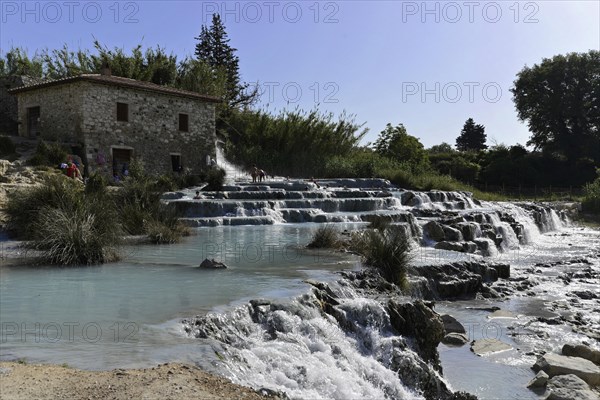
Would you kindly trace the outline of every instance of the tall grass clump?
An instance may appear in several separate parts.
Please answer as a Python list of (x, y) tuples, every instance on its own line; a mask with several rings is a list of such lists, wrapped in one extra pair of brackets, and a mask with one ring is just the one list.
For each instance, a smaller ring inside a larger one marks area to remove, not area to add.
[(411, 258), (410, 253), (410, 241), (402, 227), (397, 225), (390, 225), (377, 229), (368, 229), (362, 232), (355, 233), (352, 237), (350, 246), (352, 250), (356, 252), (362, 256), (364, 264), (377, 270), (384, 279), (391, 283), (393, 283), (404, 289), (408, 286), (406, 271)]
[(309, 248), (331, 248), (333, 249), (341, 247), (341, 242), (339, 232), (336, 228), (330, 225), (326, 225), (319, 228), (315, 233), (311, 241), (307, 246)]
[(117, 215), (104, 206), (87, 202), (83, 202), (72, 209), (50, 208), (49, 207), (42, 209), (39, 217), (34, 224), (35, 229), (34, 240), (30, 242), (29, 248), (40, 251), (41, 261), (51, 264), (66, 265), (82, 265), (99, 264), (119, 260), (118, 246), (121, 240), (121, 233), (117, 220)]
[(35, 232), (34, 224), (43, 208), (48, 208), (67, 209), (82, 201), (82, 188), (80, 183), (61, 175), (47, 176), (41, 185), (26, 189), (18, 190), (8, 194), (8, 201), (6, 207), (6, 213), (8, 217), (7, 226), (8, 230), (17, 238), (27, 240), (32, 238)]
[(10, 194), (6, 210), (9, 228), (20, 238), (28, 241), (26, 247), (37, 251), (41, 262), (62, 265), (84, 265), (108, 262), (118, 259), (122, 233), (114, 203), (109, 195), (87, 194), (80, 183), (61, 175), (46, 177), (41, 185), (31, 188), (20, 190)]
[(175, 208), (162, 204), (161, 204), (153, 217), (145, 221), (144, 228), (144, 232), (147, 236), (150, 242), (157, 244), (178, 242), (183, 236), (188, 236), (190, 233), (190, 228), (183, 224), (179, 220), (179, 215)]

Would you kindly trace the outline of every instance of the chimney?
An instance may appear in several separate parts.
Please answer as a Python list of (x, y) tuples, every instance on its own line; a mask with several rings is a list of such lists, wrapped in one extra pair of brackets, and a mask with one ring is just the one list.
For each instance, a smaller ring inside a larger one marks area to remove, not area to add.
[(104, 61), (101, 68), (101, 75), (106, 76), (110, 76), (112, 75), (110, 67), (107, 61)]

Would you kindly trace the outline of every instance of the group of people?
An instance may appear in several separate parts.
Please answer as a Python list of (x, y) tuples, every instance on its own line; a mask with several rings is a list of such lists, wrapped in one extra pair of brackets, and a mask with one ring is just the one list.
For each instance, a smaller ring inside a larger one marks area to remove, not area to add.
[(253, 165), (252, 170), (251, 168), (250, 174), (252, 178), (252, 182), (254, 183), (259, 182), (263, 182), (266, 178), (266, 174), (264, 170), (260, 169), (255, 165)]
[(113, 171), (113, 179), (115, 183), (119, 183), (120, 182), (129, 176), (129, 168), (128, 163), (125, 162), (122, 167), (121, 170), (120, 175), (116, 168)]
[(80, 168), (84, 168), (80, 161), (77, 160), (70, 156), (69, 157), (66, 163), (60, 163), (60, 169), (63, 170), (68, 177), (81, 181), (83, 181), (83, 177)]

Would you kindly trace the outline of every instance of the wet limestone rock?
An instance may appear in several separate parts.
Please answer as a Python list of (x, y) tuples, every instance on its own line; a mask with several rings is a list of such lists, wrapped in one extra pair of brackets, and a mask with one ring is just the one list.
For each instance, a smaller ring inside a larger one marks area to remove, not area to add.
[(472, 262), (459, 262), (451, 264), (435, 265), (412, 267), (408, 269), (409, 273), (412, 277), (417, 276), (424, 277), (428, 281), (418, 280), (419, 290), (422, 296), (427, 299), (473, 298), (479, 292), (484, 290), (483, 282), (493, 282), (497, 280), (499, 275), (498, 271), (501, 270), (504, 275), (510, 267), (499, 266), (480, 261)]
[(445, 232), (445, 237), (447, 241), (453, 241), (458, 242), (463, 240), (462, 234), (460, 230), (447, 226), (443, 226), (444, 234)]
[(476, 239), (480, 233), (479, 227), (476, 223), (470, 222), (461, 222), (455, 225), (456, 229), (460, 230), (465, 241), (472, 241)]
[(527, 387), (530, 388), (539, 388), (543, 387), (547, 384), (549, 377), (544, 371), (539, 371), (533, 379), (528, 383)]
[(451, 333), (455, 333), (466, 334), (466, 331), (463, 325), (455, 318), (450, 315), (446, 314), (445, 314), (440, 317), (444, 325), (445, 332), (448, 334)]
[(595, 365), (600, 365), (600, 351), (596, 350), (584, 345), (577, 345), (565, 344), (562, 349), (562, 354), (566, 356), (579, 357), (592, 361)]
[(424, 235), (437, 242), (445, 241), (445, 234), (442, 225), (435, 221), (431, 221), (424, 225), (423, 230)]
[(476, 243), (472, 242), (464, 242), (462, 245), (462, 251), (466, 253), (475, 253), (478, 249), (478, 247)]
[(406, 336), (414, 337), (419, 349), (419, 354), (425, 361), (434, 363), (434, 365), (439, 366), (439, 356), (437, 351), (437, 347), (445, 335), (444, 326), (440, 316), (422, 301), (418, 300), (412, 303), (399, 303), (392, 299), (388, 303), (388, 310), (392, 327), (399, 333)]
[(511, 346), (497, 339), (479, 339), (481, 340), (476, 340), (471, 343), (471, 351), (480, 356), (512, 349)]
[(463, 252), (463, 244), (461, 243), (446, 241), (442, 241), (437, 243), (434, 247), (435, 249), (446, 250), (450, 251)]
[(209, 260), (210, 259), (205, 259), (199, 266), (199, 268), (204, 269), (224, 269), (228, 268), (224, 263), (217, 261), (213, 259)]
[(567, 374), (553, 377), (548, 382), (548, 388), (550, 392), (546, 400), (598, 400), (598, 395), (592, 391), (585, 381), (573, 374)]
[(469, 340), (467, 336), (465, 334), (453, 332), (448, 334), (442, 339), (442, 343), (452, 346), (462, 346), (466, 344)]
[(538, 359), (532, 368), (534, 371), (538, 371), (542, 370), (552, 377), (559, 375), (563, 375), (572, 374), (577, 376), (592, 386), (596, 386), (600, 385), (600, 367), (590, 361), (583, 358), (566, 356), (549, 353), (538, 358)]

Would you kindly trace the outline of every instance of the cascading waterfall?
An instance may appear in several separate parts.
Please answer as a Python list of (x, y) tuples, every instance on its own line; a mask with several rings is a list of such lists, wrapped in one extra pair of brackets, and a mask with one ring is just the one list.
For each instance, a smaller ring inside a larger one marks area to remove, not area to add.
[(425, 364), (411, 348), (405, 338), (393, 332), (388, 312), (381, 303), (373, 299), (362, 297), (347, 286), (325, 289), (335, 297), (335, 311), (323, 312), (327, 306), (313, 293), (306, 294), (287, 303), (256, 301), (225, 314), (211, 314), (184, 322), (185, 330), (192, 336), (209, 340), (221, 360), (220, 369), (226, 372), (234, 382), (249, 386), (283, 392), (293, 399), (322, 398), (343, 400), (356, 398), (367, 399), (423, 399), (422, 395), (410, 389), (408, 384), (402, 382), (398, 370), (403, 367), (403, 374), (427, 376), (426, 380), (438, 381), (441, 393), (446, 393), (445, 384), (437, 372)]
[[(209, 341), (219, 359), (217, 369), (239, 384), (283, 392), (291, 398), (364, 399), (465, 398), (453, 396), (431, 361), (415, 343), (420, 338), (402, 336), (392, 321), (391, 312), (385, 299), (356, 292), (352, 285), (342, 281), (326, 289), (313, 283), (313, 291), (288, 302), (253, 301), (228, 313), (207, 315), (184, 321), (185, 330), (189, 335)], [(207, 193), (206, 207), (200, 208), (185, 196), (170, 202), (186, 212), (188, 223), (201, 225), (222, 224), (289, 223), (372, 222), (381, 218), (402, 226), (408, 236), (424, 246), (491, 257), (518, 250), (533, 244), (543, 233), (562, 228), (563, 222), (553, 209), (531, 203), (518, 204), (474, 201), (468, 192), (419, 192), (395, 190), (384, 182), (369, 181), (361, 189), (359, 181), (344, 180), (344, 187), (334, 185), (336, 181), (328, 181), (329, 187), (317, 186), (305, 181), (286, 182), (290, 190), (277, 186), (240, 185), (226, 193)], [(494, 270), (478, 264), (460, 272), (466, 289), (494, 276), (507, 276), (508, 265)], [(425, 286), (416, 288), (423, 293), (448, 293), (448, 286), (430, 287), (439, 279), (431, 277), (419, 281)], [(486, 271), (479, 278), (473, 277), (473, 271)], [(236, 210), (233, 215), (219, 214), (226, 210)], [(433, 385), (424, 390), (422, 382)]]
[(221, 147), (218, 144), (216, 147), (216, 160), (217, 166), (225, 170), (226, 174), (226, 183), (232, 183), (238, 180), (248, 180), (248, 174), (239, 167), (231, 163), (225, 158), (224, 153)]
[[(486, 256), (496, 255), (498, 251), (504, 252), (517, 250), (520, 246), (534, 243), (540, 234), (561, 228), (564, 224), (554, 210), (531, 203), (512, 204), (508, 203), (480, 202), (473, 200), (470, 193), (433, 191), (427, 192), (403, 191), (394, 188), (385, 180), (326, 180), (320, 184), (302, 180), (265, 183), (259, 186), (249, 183), (230, 186), (223, 192), (207, 192), (204, 200), (191, 200), (191, 193), (169, 194), (169, 202), (183, 213), (185, 222), (192, 226), (245, 225), (311, 222), (315, 223), (370, 222), (377, 218), (387, 218), (393, 223), (409, 224), (410, 237), (441, 249), (480, 254)], [(420, 226), (433, 219), (438, 222), (436, 238), (431, 238), (432, 231), (423, 232)], [(420, 224), (414, 217), (420, 218)]]

